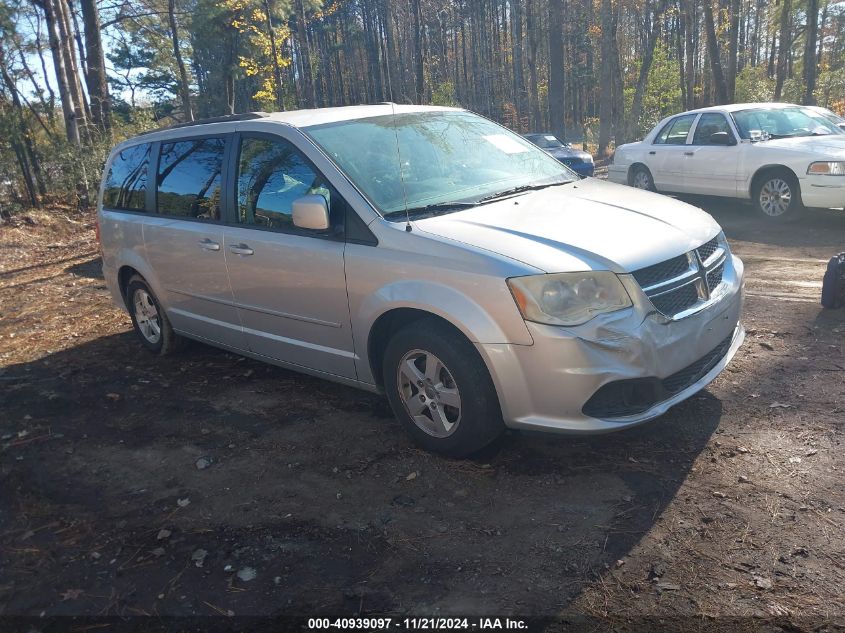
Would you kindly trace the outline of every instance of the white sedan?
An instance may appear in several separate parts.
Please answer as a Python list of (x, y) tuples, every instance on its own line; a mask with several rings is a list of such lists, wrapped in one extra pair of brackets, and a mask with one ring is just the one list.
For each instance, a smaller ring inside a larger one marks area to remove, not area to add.
[(619, 146), (609, 169), (609, 180), (652, 191), (699, 194), (751, 199), (758, 212), (765, 218), (779, 220), (796, 217), (804, 206), (830, 208), (845, 207), (845, 131), (824, 117), (805, 107), (787, 104), (752, 103), (717, 106), (683, 113), (664, 119), (641, 141)]

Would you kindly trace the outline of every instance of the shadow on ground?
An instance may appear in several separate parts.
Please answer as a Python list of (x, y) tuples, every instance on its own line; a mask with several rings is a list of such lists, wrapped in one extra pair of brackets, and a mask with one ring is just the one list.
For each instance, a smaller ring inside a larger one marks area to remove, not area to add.
[(650, 425), (617, 434), (587, 438), (512, 433), (474, 460), (446, 460), (412, 448), (382, 398), (196, 345), (180, 355), (157, 359), (141, 351), (131, 334), (104, 337), (33, 362), (10, 366), (0, 375), (3, 446), (0, 461), (4, 486), (0, 531), (8, 546), (1, 553), (0, 613), (11, 614), (242, 614), (385, 613), (555, 613), (566, 607), (579, 590), (628, 552), (673, 498), (693, 462), (719, 423), (722, 404), (705, 391)]

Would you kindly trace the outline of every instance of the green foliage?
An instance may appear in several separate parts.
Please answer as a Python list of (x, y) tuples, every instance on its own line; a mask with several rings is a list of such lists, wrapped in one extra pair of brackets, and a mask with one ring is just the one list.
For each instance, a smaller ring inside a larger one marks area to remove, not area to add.
[[(669, 49), (660, 39), (655, 48), (652, 62), (642, 100), (642, 110), (637, 126), (637, 136), (640, 138), (653, 128), (660, 120), (669, 115), (683, 110), (682, 94), (679, 83), (680, 70), (677, 58), (671, 57)], [(625, 109), (626, 113), (630, 111), (636, 87), (631, 86), (624, 89)], [(631, 74), (635, 77), (639, 76), (639, 63)]]
[(845, 67), (835, 69), (825, 68), (820, 72), (817, 83), (817, 87), (814, 95), (817, 101), (818, 105), (829, 108), (840, 113), (845, 112)]
[(172, 73), (168, 71), (167, 66), (162, 64), (155, 51), (148, 49), (141, 38), (132, 36), (117, 42), (107, 56), (115, 72), (108, 79), (116, 95), (127, 91), (130, 95), (130, 104), (134, 107), (136, 94), (150, 95), (159, 102), (174, 98), (178, 90), (178, 85)]
[(802, 103), (805, 90), (804, 83), (800, 72), (800, 68), (797, 68), (793, 77), (788, 77), (784, 82), (780, 101), (790, 103)]
[(454, 83), (447, 81), (432, 87), (431, 102), (432, 105), (455, 107), (459, 105), (455, 96)]
[(746, 66), (738, 74), (736, 80), (736, 102), (764, 102), (773, 100), (775, 85), (775, 79), (767, 77), (765, 66)]

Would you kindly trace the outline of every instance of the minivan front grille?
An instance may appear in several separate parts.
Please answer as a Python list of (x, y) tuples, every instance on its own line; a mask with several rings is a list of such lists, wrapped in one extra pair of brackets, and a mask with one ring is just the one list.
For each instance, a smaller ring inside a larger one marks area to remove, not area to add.
[(632, 274), (641, 287), (646, 288), (663, 281), (677, 277), (691, 271), (690, 264), (688, 257), (684, 254), (648, 267), (637, 270)]
[(655, 297), (651, 297), (651, 301), (655, 308), (663, 314), (667, 316), (678, 314), (690, 308), (695, 305), (699, 298), (698, 290), (695, 283), (690, 283), (677, 289)]
[(707, 273), (707, 283), (711, 293), (721, 285), (724, 271), (724, 261)]
[(687, 312), (707, 302), (723, 281), (724, 268), (727, 257), (727, 249), (721, 245), (719, 236), (687, 253), (635, 271), (632, 274), (650, 300), (657, 311), (669, 318), (682, 318)]
[(716, 251), (719, 247), (719, 242), (718, 237), (716, 237), (701, 246), (697, 249), (698, 254), (702, 262), (707, 262), (710, 258)]

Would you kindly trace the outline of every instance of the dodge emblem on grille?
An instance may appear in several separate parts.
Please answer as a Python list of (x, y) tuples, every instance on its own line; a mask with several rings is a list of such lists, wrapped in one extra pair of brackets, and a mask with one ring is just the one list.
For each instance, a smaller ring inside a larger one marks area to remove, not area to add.
[(695, 266), (697, 279), (696, 285), (699, 297), (703, 300), (709, 300), (710, 296), (710, 290), (707, 279), (707, 270), (697, 250), (693, 250), (687, 253), (691, 266)]

